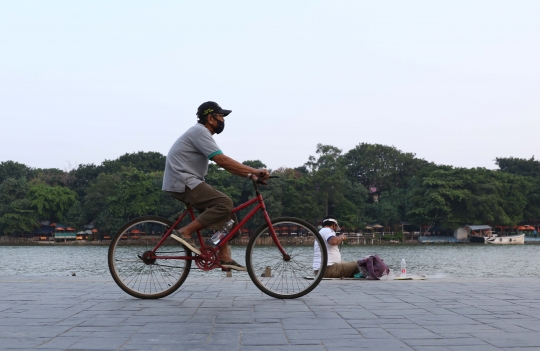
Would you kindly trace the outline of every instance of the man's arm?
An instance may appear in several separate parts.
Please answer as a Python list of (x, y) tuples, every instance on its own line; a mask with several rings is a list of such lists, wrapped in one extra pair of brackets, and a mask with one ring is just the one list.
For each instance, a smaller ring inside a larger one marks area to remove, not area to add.
[(333, 236), (327, 240), (330, 245), (338, 245), (342, 243), (346, 239), (345, 235), (341, 235), (337, 236)]
[(235, 175), (246, 177), (250, 174), (252, 174), (259, 178), (267, 179), (270, 175), (266, 169), (256, 169), (245, 165), (223, 154), (220, 154), (213, 157), (212, 160), (222, 168)]

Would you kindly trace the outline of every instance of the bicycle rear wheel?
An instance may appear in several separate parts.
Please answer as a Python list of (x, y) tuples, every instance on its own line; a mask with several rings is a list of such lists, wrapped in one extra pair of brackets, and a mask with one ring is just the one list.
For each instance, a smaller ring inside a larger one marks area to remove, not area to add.
[[(280, 241), (286, 252), (290, 257), (288, 261), (284, 259), (282, 254), (275, 245), (271, 238), (268, 225), (265, 224), (258, 229), (250, 239), (246, 253), (246, 263), (248, 272), (253, 282), (261, 291), (270, 296), (281, 299), (291, 299), (303, 296), (311, 291), (319, 284), (325, 273), (327, 262), (327, 253), (326, 246), (322, 237), (314, 227), (305, 221), (295, 218), (284, 218), (272, 219), (272, 225), (277, 234), (281, 234)], [(313, 262), (316, 255), (320, 258), (320, 268), (318, 274), (314, 276)], [(313, 244), (318, 243), (318, 247)]]
[[(111, 275), (120, 288), (134, 297), (146, 299), (154, 299), (166, 296), (174, 292), (183, 284), (189, 273), (192, 261), (188, 259), (161, 259), (151, 260), (144, 257), (145, 252), (151, 252), (165, 232), (173, 223), (167, 219), (155, 216), (146, 216), (137, 218), (125, 224), (118, 232), (110, 244), (108, 254), (108, 264)], [(156, 251), (157, 256), (192, 256), (191, 251), (176, 241), (169, 238)]]

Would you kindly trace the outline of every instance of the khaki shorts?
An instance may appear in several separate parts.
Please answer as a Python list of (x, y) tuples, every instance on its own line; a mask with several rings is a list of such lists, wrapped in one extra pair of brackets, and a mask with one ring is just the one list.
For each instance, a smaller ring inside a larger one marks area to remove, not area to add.
[(215, 230), (221, 230), (224, 224), (232, 218), (235, 222), (235, 226), (237, 222), (235, 214), (231, 214), (233, 207), (234, 209), (232, 200), (226, 195), (204, 182), (191, 189), (186, 185), (185, 192), (181, 193), (175, 192), (169, 192), (172, 196), (181, 201), (192, 206), (200, 212), (200, 215), (196, 218), (200, 223)]
[(326, 271), (324, 277), (327, 278), (343, 278), (341, 277), (349, 278), (354, 276), (354, 274), (359, 273), (359, 269), (357, 263), (358, 262), (347, 262), (335, 263), (329, 266), (327, 266)]

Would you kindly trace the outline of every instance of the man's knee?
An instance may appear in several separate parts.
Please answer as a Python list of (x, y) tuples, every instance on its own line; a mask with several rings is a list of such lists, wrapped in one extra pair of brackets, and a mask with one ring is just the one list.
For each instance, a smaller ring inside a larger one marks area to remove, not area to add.
[(225, 197), (221, 197), (219, 202), (214, 206), (215, 210), (221, 214), (225, 215), (225, 214), (229, 215), (232, 211), (234, 207), (233, 204), (232, 200), (228, 197), (223, 196)]
[(232, 212), (232, 211), (234, 207), (233, 202), (231, 198), (227, 197), (226, 200), (225, 204), (227, 207), (227, 209), (229, 213)]
[(336, 263), (328, 266), (325, 274), (325, 278), (336, 278), (351, 277), (358, 272), (358, 268), (355, 262), (344, 262), (340, 263)]
[(327, 266), (326, 271), (324, 277), (327, 278), (340, 278), (341, 276), (341, 267), (339, 263), (334, 263), (334, 264)]

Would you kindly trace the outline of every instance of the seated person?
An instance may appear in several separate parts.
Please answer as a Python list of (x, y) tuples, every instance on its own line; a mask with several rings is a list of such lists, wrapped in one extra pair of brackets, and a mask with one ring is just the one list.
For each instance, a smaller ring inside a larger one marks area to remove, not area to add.
[[(327, 216), (323, 219), (322, 228), (319, 232), (325, 241), (328, 254), (327, 268), (324, 277), (327, 278), (332, 278), (353, 277), (355, 273), (359, 273), (359, 269), (356, 262), (344, 262), (341, 260), (341, 256), (338, 245), (345, 241), (346, 239), (345, 235), (336, 235), (340, 230), (337, 220), (334, 216)], [(314, 258), (313, 267), (315, 275), (319, 272), (321, 260), (319, 247), (317, 242), (314, 242), (314, 249), (315, 254)]]

